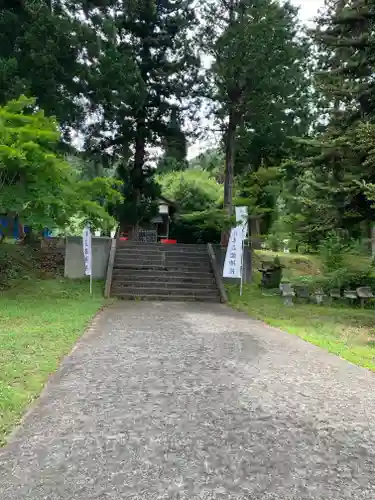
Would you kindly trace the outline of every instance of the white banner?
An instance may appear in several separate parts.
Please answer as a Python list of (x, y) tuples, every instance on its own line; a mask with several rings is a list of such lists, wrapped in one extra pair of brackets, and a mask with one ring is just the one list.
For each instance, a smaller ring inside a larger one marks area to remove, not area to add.
[(245, 234), (247, 234), (248, 222), (248, 210), (246, 206), (244, 207), (237, 207), (235, 208), (236, 212), (236, 221), (238, 226), (241, 226)]
[(85, 275), (88, 276), (92, 276), (92, 235), (89, 226), (86, 226), (83, 232), (83, 253), (84, 257)]
[(236, 227), (231, 230), (231, 232), (226, 255), (223, 271), (223, 278), (241, 278), (242, 251), (243, 243), (243, 232), (241, 227)]
[(235, 278), (239, 279), (242, 278), (243, 251), (244, 243), (247, 233), (247, 218), (248, 216), (247, 207), (236, 207), (236, 217), (237, 227), (232, 229), (231, 232), (226, 255), (223, 271), (223, 278)]

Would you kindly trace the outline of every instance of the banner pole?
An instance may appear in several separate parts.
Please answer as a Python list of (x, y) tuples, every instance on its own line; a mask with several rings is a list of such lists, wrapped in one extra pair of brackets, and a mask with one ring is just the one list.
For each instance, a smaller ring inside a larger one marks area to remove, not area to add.
[(83, 232), (83, 252), (85, 272), (85, 276), (89, 276), (90, 279), (89, 284), (89, 290), (91, 296), (92, 294), (92, 287), (93, 289), (92, 282), (92, 236), (90, 226), (86, 225)]
[(242, 247), (241, 266), (241, 276), (240, 291), (240, 295), (242, 298), (243, 290), (244, 272), (244, 257), (245, 239), (245, 234), (242, 241)]
[(245, 263), (246, 263), (245, 257), (246, 239), (248, 242), (249, 236), (249, 228), (248, 223), (247, 221), (245, 228), (245, 233), (243, 238), (242, 255), (241, 274), (240, 296), (242, 296), (243, 290), (243, 286), (245, 275), (244, 277), (246, 267)]

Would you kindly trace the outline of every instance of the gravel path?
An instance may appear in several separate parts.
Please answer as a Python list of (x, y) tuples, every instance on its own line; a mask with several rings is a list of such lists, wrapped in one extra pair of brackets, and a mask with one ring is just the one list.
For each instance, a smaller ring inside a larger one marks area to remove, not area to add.
[(93, 326), (48, 385), (40, 400), (28, 415), (5, 449), (0, 450), (0, 500), (27, 500), (214, 499), (284, 500), (293, 499), (375, 499), (375, 376), (298, 339), (266, 326), (218, 304), (137, 303), (120, 303), (101, 314)]

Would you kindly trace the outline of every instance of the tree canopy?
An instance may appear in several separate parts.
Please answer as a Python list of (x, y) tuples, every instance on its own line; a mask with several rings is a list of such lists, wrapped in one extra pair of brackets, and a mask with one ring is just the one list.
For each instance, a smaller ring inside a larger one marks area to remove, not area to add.
[(12, 101), (0, 108), (0, 213), (13, 213), (19, 215), (23, 222), (39, 228), (51, 226), (65, 227), (73, 216), (90, 222), (93, 227), (114, 224), (106, 209), (106, 203), (121, 199), (113, 180), (97, 177), (90, 181), (80, 180), (70, 164), (55, 153), (60, 135), (56, 121), (45, 116), (44, 112), (35, 110), (35, 100), (22, 97), (16, 101)]
[(225, 123), (223, 140), (225, 145), (225, 160), (226, 166), (224, 202), (231, 214), (232, 210), (234, 175), (244, 171), (256, 170), (267, 163), (273, 165), (280, 162), (286, 152), (288, 144), (288, 136), (297, 133), (304, 133), (309, 124), (309, 75), (307, 70), (308, 52), (309, 48), (297, 19), (297, 10), (288, 3), (281, 3), (271, 0), (259, 0), (255, 1), (240, 0), (218, 1), (212, 0), (205, 9), (206, 25), (204, 32), (205, 48), (213, 57), (211, 72), (213, 83), (213, 100), (217, 103), (216, 110), (217, 117)]
[(312, 33), (319, 55), (315, 77), (315, 85), (319, 92), (320, 123), (316, 133), (311, 137), (297, 141), (303, 148), (303, 154), (288, 166), (288, 173), (291, 198), (290, 210), (295, 229), (303, 240), (316, 245), (333, 229), (343, 229), (357, 239), (374, 219), (375, 213), (368, 186), (375, 182), (375, 173), (373, 157), (375, 107), (373, 77), (374, 54), (372, 49), (374, 41), (375, 2), (358, 0), (351, 2), (343, 1), (337, 2), (327, 1), (325, 10), (318, 19), (317, 27)]
[(175, 202), (177, 209), (177, 216), (172, 227), (172, 235), (178, 237), (180, 241), (184, 241), (188, 243), (198, 240), (204, 242), (208, 242), (218, 239), (220, 230), (225, 221), (223, 210), (223, 186), (219, 184), (209, 172), (201, 169), (189, 169), (182, 171), (178, 171), (165, 173), (158, 176), (162, 194), (167, 198)]
[[(375, 0), (327, 0), (314, 29), (308, 32), (299, 22), (298, 10), (287, 1), (265, 0), (209, 0), (198, 6), (194, 0), (130, 0), (35, 0), (3, 1), (0, 19), (0, 103), (3, 113), (14, 115), (11, 121), (2, 121), (1, 211), (17, 211), (41, 224), (46, 219), (64, 224), (73, 211), (88, 215), (99, 221), (114, 216), (121, 226), (147, 224), (157, 211), (156, 200), (161, 193), (179, 202), (179, 220), (200, 231), (205, 226), (227, 228), (234, 204), (247, 204), (252, 215), (263, 216), (263, 231), (274, 231), (276, 227), (309, 245), (316, 245), (334, 229), (344, 230), (356, 238), (369, 231), (375, 217), (374, 108), (374, 87), (373, 83)], [(207, 149), (191, 161), (189, 146), (198, 139)]]

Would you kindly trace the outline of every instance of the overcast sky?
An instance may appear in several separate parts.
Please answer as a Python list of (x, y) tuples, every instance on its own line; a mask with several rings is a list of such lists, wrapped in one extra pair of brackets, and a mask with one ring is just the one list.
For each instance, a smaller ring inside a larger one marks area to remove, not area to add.
[(300, 16), (303, 21), (307, 22), (312, 20), (324, 3), (324, 0), (291, 0), (293, 4), (300, 7)]

